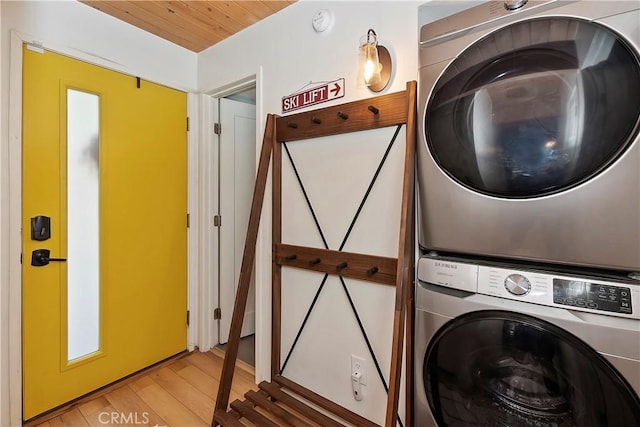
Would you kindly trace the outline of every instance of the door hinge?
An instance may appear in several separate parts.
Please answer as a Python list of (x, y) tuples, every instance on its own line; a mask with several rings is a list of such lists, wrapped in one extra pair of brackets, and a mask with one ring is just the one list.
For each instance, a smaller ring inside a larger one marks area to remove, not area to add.
[(214, 309), (214, 320), (220, 320), (221, 318), (221, 309), (219, 307)]
[(191, 311), (187, 310), (186, 315), (186, 323), (188, 327), (190, 324), (190, 312)]
[(221, 135), (221, 124), (219, 123), (214, 123), (214, 133), (218, 135)]
[(23, 255), (21, 252), (20, 257), (20, 264), (24, 263), (23, 262)]
[(214, 218), (214, 227), (221, 227), (221, 215), (215, 215)]
[(187, 213), (187, 228), (191, 227), (190, 226), (190, 215), (191, 214)]
[(139, 90), (141, 87), (141, 79), (140, 77), (136, 77), (136, 86)]
[(190, 131), (190, 121), (188, 116), (186, 119), (186, 128), (187, 132)]

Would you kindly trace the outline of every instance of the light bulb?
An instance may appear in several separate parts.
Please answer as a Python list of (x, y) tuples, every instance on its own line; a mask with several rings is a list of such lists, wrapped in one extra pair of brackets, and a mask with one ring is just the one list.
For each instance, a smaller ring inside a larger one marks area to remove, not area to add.
[(380, 72), (380, 66), (378, 56), (377, 45), (375, 36), (369, 35), (361, 45), (362, 65), (362, 78), (367, 86), (373, 85), (379, 83), (381, 79)]
[(364, 75), (364, 79), (366, 84), (371, 84), (370, 82), (373, 76), (374, 76), (375, 68), (376, 68), (372, 60), (368, 59), (365, 64)]

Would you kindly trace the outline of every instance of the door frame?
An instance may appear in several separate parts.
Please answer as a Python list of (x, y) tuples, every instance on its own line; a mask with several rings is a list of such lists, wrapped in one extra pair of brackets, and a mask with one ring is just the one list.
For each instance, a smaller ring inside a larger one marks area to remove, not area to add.
[[(10, 413), (9, 417), (11, 425), (22, 425), (22, 294), (22, 239), (21, 234), (22, 208), (22, 76), (23, 62), (22, 47), (25, 42), (36, 47), (46, 46), (47, 50), (124, 74), (132, 75), (131, 70), (114, 62), (76, 50), (68, 46), (52, 44), (16, 30), (11, 30), (10, 35), (9, 104), (8, 119), (9, 149), (9, 218), (8, 239), (9, 247), (7, 264), (9, 275), (8, 315), (9, 367), (9, 391)], [(197, 305), (206, 283), (198, 280), (202, 265), (198, 263), (200, 217), (197, 160), (199, 155), (198, 138), (199, 121), (198, 116), (199, 105), (197, 96), (192, 89), (156, 82), (187, 93), (187, 116), (190, 122), (187, 137), (188, 186), (187, 195), (190, 218), (190, 226), (187, 231), (187, 309), (190, 313), (191, 322), (187, 329), (187, 348), (190, 352), (200, 345), (198, 331), (203, 322)]]
[[(266, 115), (264, 111), (263, 82), (263, 70), (260, 65), (254, 73), (205, 91), (200, 98), (200, 110), (202, 150), (200, 160), (202, 182), (201, 193), (203, 208), (206, 213), (203, 217), (201, 258), (206, 265), (206, 260), (218, 259), (217, 233), (213, 225), (213, 217), (217, 211), (218, 201), (218, 177), (217, 173), (218, 163), (218, 152), (217, 148), (219, 141), (213, 130), (212, 117), (219, 117), (219, 107), (218, 100), (248, 87), (256, 86), (256, 166), (259, 158), (262, 137), (266, 124)], [(271, 211), (271, 200), (267, 196), (264, 201), (262, 225), (259, 229), (255, 265), (255, 353), (255, 383), (270, 379), (270, 340), (271, 318), (271, 235), (270, 231)], [(207, 296), (208, 305), (200, 302), (203, 311), (202, 316), (205, 321), (203, 329), (207, 328), (209, 343), (212, 348), (218, 341), (218, 332), (212, 310), (219, 305), (217, 273), (214, 268), (203, 267), (203, 281), (212, 285)], [(270, 179), (267, 183), (267, 191), (270, 191), (271, 185)]]

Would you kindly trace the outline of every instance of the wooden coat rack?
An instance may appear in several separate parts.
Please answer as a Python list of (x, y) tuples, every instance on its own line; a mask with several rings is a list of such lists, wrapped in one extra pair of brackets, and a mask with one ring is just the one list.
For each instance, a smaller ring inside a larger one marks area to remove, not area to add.
[[(211, 426), (244, 426), (244, 419), (254, 425), (271, 427), (292, 426), (341, 426), (345, 424), (372, 427), (376, 424), (296, 383), (281, 374), (280, 346), (281, 342), (281, 272), (282, 266), (306, 269), (343, 277), (347, 277), (396, 287), (388, 394), (384, 427), (396, 426), (397, 418), (405, 327), (407, 321), (407, 344), (411, 341), (412, 319), (406, 318), (407, 307), (411, 308), (414, 261), (414, 210), (416, 82), (411, 80), (403, 91), (283, 117), (268, 114), (261, 151), (228, 342)], [(406, 142), (398, 251), (398, 258), (392, 258), (283, 244), (281, 240), (282, 232), (282, 144), (287, 142), (406, 124)], [(273, 253), (272, 284), (272, 323), (271, 382), (259, 383), (260, 392), (248, 391), (244, 401), (236, 400), (227, 408), (255, 256), (258, 230), (271, 156), (273, 159), (273, 214), (272, 231)], [(407, 401), (410, 401), (412, 380), (407, 376)], [(407, 373), (410, 372), (411, 353), (407, 345)], [(411, 411), (407, 410), (406, 425), (410, 425)], [(310, 402), (325, 413), (313, 408), (305, 402)]]

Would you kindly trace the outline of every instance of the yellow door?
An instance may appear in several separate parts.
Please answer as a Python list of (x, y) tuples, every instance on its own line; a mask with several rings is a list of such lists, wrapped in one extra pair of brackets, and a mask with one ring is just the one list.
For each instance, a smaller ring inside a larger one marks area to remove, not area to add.
[(24, 48), (23, 101), (23, 417), (28, 419), (186, 349), (187, 205), (186, 94), (181, 92), (49, 52), (39, 53)]

